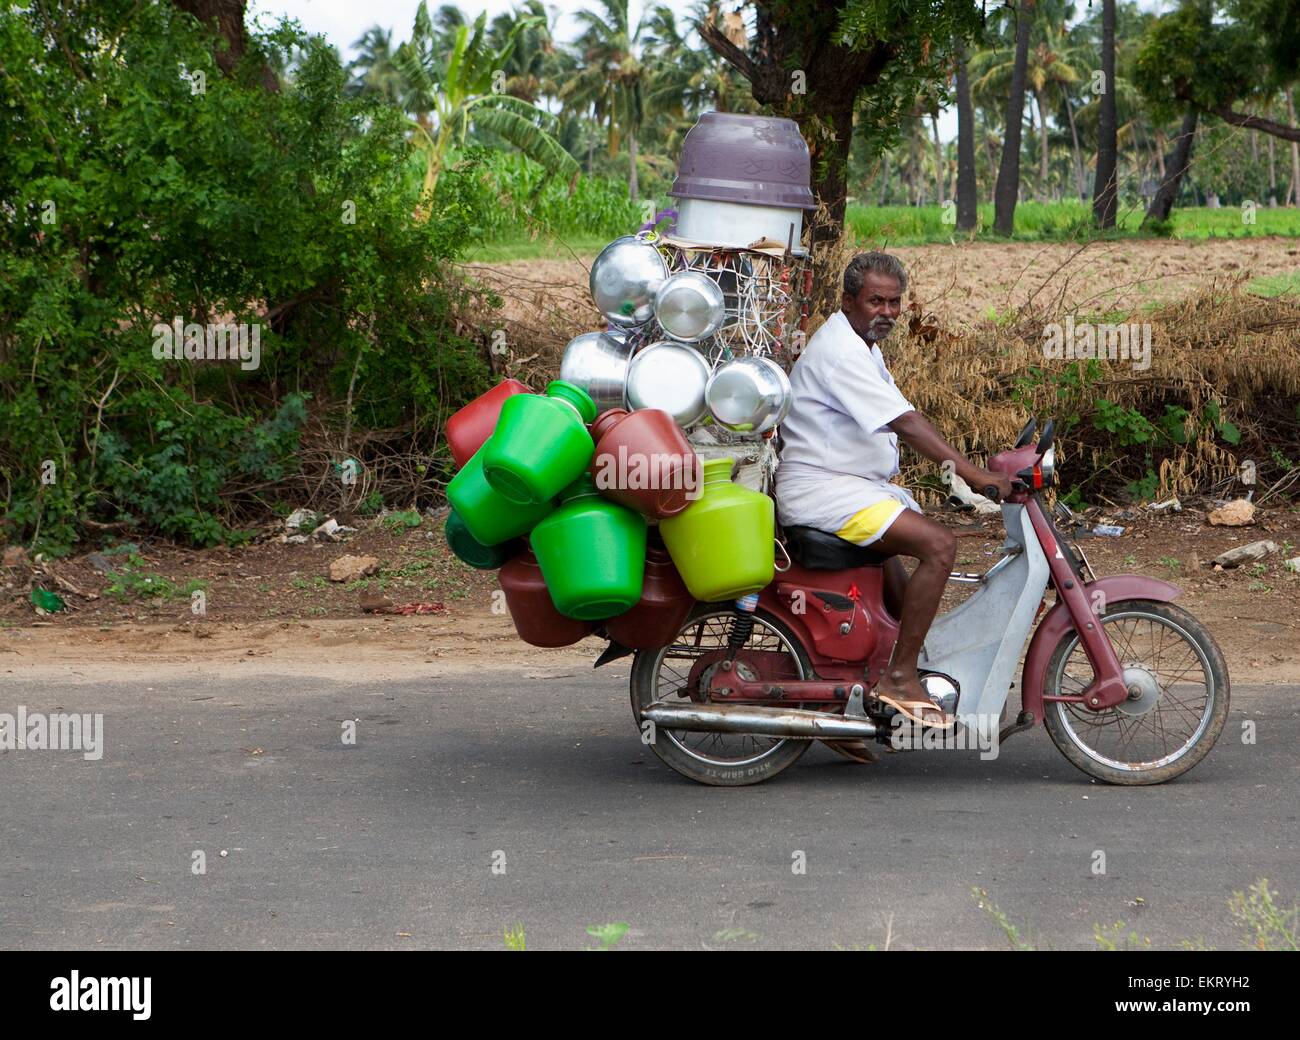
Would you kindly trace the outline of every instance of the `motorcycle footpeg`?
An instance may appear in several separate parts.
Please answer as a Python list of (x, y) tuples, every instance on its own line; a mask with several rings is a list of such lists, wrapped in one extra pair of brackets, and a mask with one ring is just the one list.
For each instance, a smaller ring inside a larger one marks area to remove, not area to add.
[(1033, 712), (1021, 711), (1015, 723), (1002, 729), (999, 733), (999, 744), (1010, 736), (1031, 728), (1035, 725), (1036, 720)]

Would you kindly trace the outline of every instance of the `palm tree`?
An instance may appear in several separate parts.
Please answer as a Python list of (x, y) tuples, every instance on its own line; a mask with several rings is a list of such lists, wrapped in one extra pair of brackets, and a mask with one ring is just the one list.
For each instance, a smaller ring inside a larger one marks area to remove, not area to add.
[(347, 67), (353, 77), (349, 87), (350, 92), (361, 94), (376, 94), (396, 104), (403, 104), (405, 100), (406, 82), (396, 62), (396, 55), (392, 45), (392, 32), (374, 24), (353, 45), (360, 53)]
[(626, 138), (629, 160), (629, 195), (634, 201), (640, 196), (637, 170), (638, 138), (645, 116), (645, 96), (653, 73), (640, 52), (646, 18), (634, 28), (630, 25), (628, 0), (601, 0), (601, 11), (581, 10), (574, 16), (583, 28), (576, 43), (583, 65), (561, 90), (561, 97), (580, 108), (591, 107), (597, 120), (606, 125), (610, 156), (617, 155), (622, 140)]
[(1115, 59), (1115, 0), (1103, 0), (1102, 25), (1102, 70), (1104, 81), (1104, 91), (1099, 100), (1098, 143), (1093, 204), (1094, 220), (1099, 228), (1109, 228), (1115, 226), (1117, 209), (1117, 145)]
[[(1037, 193), (1041, 200), (1048, 196), (1051, 162), (1048, 110), (1055, 110), (1054, 99), (1063, 103), (1072, 132), (1077, 182), (1081, 179), (1081, 158), (1069, 90), (1083, 78), (1080, 69), (1089, 65), (1085, 48), (1069, 39), (1063, 25), (1064, 10), (1061, 4), (1039, 4), (1031, 23), (1032, 44), (1026, 55), (1024, 70), (1026, 89), (1034, 95), (1034, 107), (1030, 111), (1030, 122), (1039, 135), (1039, 169)], [(1005, 50), (982, 51), (971, 60), (976, 79), (972, 87), (975, 94), (985, 97), (1006, 96), (1016, 72), (1016, 58)]]
[[(502, 13), (492, 20), (489, 33), (490, 44), (498, 51), (507, 51), (506, 44), (514, 32), (514, 45), (502, 70), (505, 75), (505, 92), (534, 105), (540, 97), (554, 92), (558, 53), (546, 8), (540, 0), (525, 0), (524, 4), (510, 13)], [(527, 24), (516, 30), (516, 24), (522, 20)]]
[(964, 41), (958, 38), (955, 44), (958, 130), (957, 157), (956, 226), (957, 230), (967, 231), (975, 228), (977, 221), (977, 193), (974, 133), (974, 110), (970, 86), (967, 58)]
[(432, 112), (437, 119), (434, 126), (415, 120), (417, 145), (425, 152), (426, 162), (422, 201), (431, 197), (450, 146), (464, 144), (470, 126), (497, 135), (555, 175), (572, 176), (577, 174), (577, 163), (550, 133), (556, 120), (530, 103), (501, 91), (498, 73), (504, 70), (520, 32), (537, 23), (530, 17), (519, 18), (500, 46), (492, 47), (488, 38), (486, 13), (480, 14), (472, 25), (443, 23), (450, 28), (444, 39), (422, 0), (417, 9), (412, 39), (399, 50), (398, 62), (411, 90), (418, 111)]
[(1016, 42), (1009, 94), (1006, 109), (1006, 131), (995, 191), (995, 229), (1000, 235), (1011, 236), (1014, 226), (1014, 213), (1019, 193), (1021, 136), (1030, 32), (1036, 0), (1021, 0), (1020, 8), (1016, 13)]

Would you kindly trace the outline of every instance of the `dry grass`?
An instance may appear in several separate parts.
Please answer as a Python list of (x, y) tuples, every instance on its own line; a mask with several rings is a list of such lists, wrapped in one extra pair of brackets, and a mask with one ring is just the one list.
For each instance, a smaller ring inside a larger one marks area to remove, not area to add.
[[(1120, 302), (1113, 292), (1097, 299), (1090, 288), (1082, 300), (1076, 291), (1082, 272), (1099, 263), (1095, 243), (1053, 253), (1048, 261), (1026, 245), (1024, 267), (1009, 271), (1003, 310), (994, 321), (944, 306), (947, 292), (969, 295), (969, 290), (949, 290), (915, 266), (906, 319), (885, 346), (890, 366), (905, 394), (961, 450), (979, 457), (1008, 448), (1029, 414), (1073, 420), (1060, 438), (1058, 456), (1067, 485), (1083, 485), (1089, 496), (1115, 495), (1150, 471), (1159, 477), (1159, 496), (1226, 491), (1243, 460), (1254, 460), (1259, 474), (1257, 498), (1276, 487), (1276, 497), (1293, 497), (1300, 489), (1300, 302), (1294, 297), (1265, 298), (1245, 291), (1249, 270), (1234, 271), (1200, 284), (1183, 298), (1134, 311), (1130, 304), (1099, 319), (1098, 309)], [(554, 270), (534, 270), (526, 263), (472, 266), (467, 272), (485, 288), (461, 318), (465, 328), (487, 343), (495, 329), (505, 329), (507, 353), (492, 359), (500, 374), (514, 376), (539, 389), (557, 373), (564, 346), (573, 335), (602, 326), (582, 278), (557, 283)], [(1151, 366), (1141, 371), (1125, 359), (1096, 362), (1084, 388), (1071, 388), (1071, 373), (1083, 365), (1044, 357), (1044, 327), (1072, 319), (1151, 324)], [(1133, 441), (1141, 426), (1113, 433), (1097, 426), (1102, 400), (1158, 424), (1169, 406), (1185, 408), (1191, 417), (1182, 446), (1162, 434), (1145, 443)], [(841, 271), (858, 247), (842, 239), (819, 249), (815, 266), (825, 272)], [(1239, 442), (1231, 445), (1205, 417), (1207, 402), (1219, 401), (1221, 418), (1240, 430)], [(913, 488), (935, 478), (933, 465), (909, 465), (902, 477)], [(1129, 274), (1123, 257), (1114, 274)], [(1143, 296), (1140, 285), (1125, 301)]]
[[(1069, 383), (1084, 363), (1046, 359), (1043, 350), (1045, 326), (1066, 319), (1057, 307), (1021, 311), (1005, 321), (949, 331), (923, 321), (918, 309), (912, 312), (909, 331), (889, 341), (890, 366), (905, 394), (962, 451), (981, 455), (1008, 447), (1029, 414), (1078, 420), (1065, 432), (1058, 455), (1073, 481), (1108, 490), (1142, 476), (1151, 453), (1150, 467), (1159, 477), (1158, 495), (1204, 493), (1231, 481), (1244, 458), (1256, 461), (1262, 491), (1289, 474), (1284, 461), (1300, 462), (1300, 300), (1262, 297), (1243, 291), (1240, 281), (1216, 286), (1132, 320), (1151, 324), (1150, 367), (1140, 371), (1128, 360), (1097, 361), (1096, 378), (1077, 391)], [(1190, 423), (1182, 446), (1161, 435), (1145, 443), (1133, 443), (1132, 433), (1105, 431), (1094, 422), (1102, 399), (1158, 423), (1168, 406), (1184, 407), (1193, 418), (1204, 418), (1208, 402), (1219, 402), (1220, 416), (1240, 431), (1240, 442), (1230, 446), (1211, 422)], [(933, 471), (929, 464), (905, 470), (904, 479), (914, 483)]]

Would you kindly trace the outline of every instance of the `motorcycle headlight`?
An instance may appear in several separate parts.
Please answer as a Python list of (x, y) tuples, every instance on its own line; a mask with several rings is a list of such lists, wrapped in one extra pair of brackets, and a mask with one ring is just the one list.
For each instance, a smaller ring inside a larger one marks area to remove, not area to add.
[(654, 299), (654, 312), (659, 325), (669, 337), (679, 341), (692, 342), (711, 337), (722, 325), (726, 311), (723, 291), (716, 282), (704, 274), (693, 271), (682, 271), (668, 277), (657, 290)]
[(1047, 486), (1051, 484), (1054, 476), (1055, 449), (1052, 445), (1042, 457), (1039, 464), (1043, 485)]

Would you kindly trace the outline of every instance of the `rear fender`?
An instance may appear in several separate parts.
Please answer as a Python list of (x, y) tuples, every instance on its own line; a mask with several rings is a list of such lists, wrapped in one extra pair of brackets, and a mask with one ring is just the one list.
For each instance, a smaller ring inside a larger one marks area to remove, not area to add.
[[(1058, 601), (1042, 620), (1029, 644), (1022, 675), (1022, 710), (1032, 712), (1035, 724), (1042, 722), (1044, 711), (1043, 698), (1049, 662), (1062, 637), (1074, 630), (1074, 623), (1064, 603)], [(1100, 614), (1112, 603), (1127, 600), (1171, 601), (1183, 593), (1179, 587), (1161, 580), (1139, 575), (1113, 575), (1084, 585), (1084, 590), (1095, 613)]]

